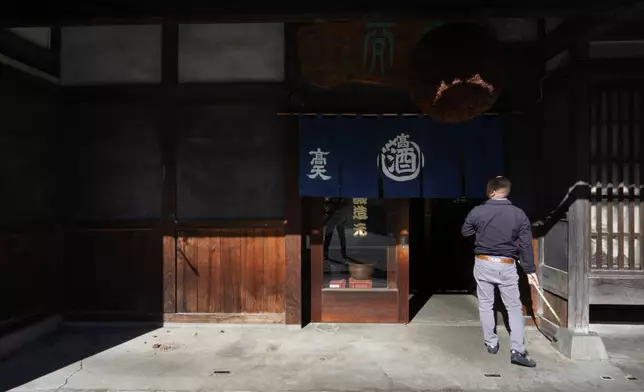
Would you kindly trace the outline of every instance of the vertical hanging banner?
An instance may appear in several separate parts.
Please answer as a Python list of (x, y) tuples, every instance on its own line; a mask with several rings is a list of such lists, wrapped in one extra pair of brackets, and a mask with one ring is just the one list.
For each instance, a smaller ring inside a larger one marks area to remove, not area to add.
[(367, 231), (368, 211), (368, 198), (353, 198), (353, 227), (354, 233), (352, 234), (356, 237), (366, 237), (368, 233)]
[(427, 123), (425, 133), (423, 149), (425, 156), (425, 165), (423, 169), (423, 198), (457, 198), (463, 196), (461, 165), (461, 146), (464, 139), (464, 127), (460, 124), (445, 124), (426, 119)]
[(503, 144), (503, 132), (501, 120), (496, 116), (479, 116), (471, 121), (463, 124), (464, 142), (463, 148), (465, 183), (465, 196), (468, 198), (486, 198), (486, 184), (489, 179), (497, 176), (504, 175), (505, 159)]
[(335, 139), (342, 120), (338, 118), (331, 118), (325, 119), (314, 117), (299, 117), (299, 143), (300, 147), (299, 160), (299, 190), (301, 196), (328, 197), (339, 197), (340, 158), (341, 154)]
[(425, 133), (427, 132), (427, 120), (422, 117), (386, 117), (373, 120), (371, 128), (379, 149), (377, 153), (373, 158), (381, 174), (382, 188), (382, 198), (412, 198), (421, 196), (422, 182), (422, 172), (425, 166), (425, 154), (423, 150)]
[(340, 190), (342, 197), (363, 198), (379, 198), (379, 171), (374, 158), (378, 153), (379, 149), (378, 140), (374, 135), (378, 124), (378, 119), (372, 118), (364, 118), (360, 116), (353, 118), (344, 118), (342, 130), (336, 139), (337, 147), (341, 152), (341, 169)]

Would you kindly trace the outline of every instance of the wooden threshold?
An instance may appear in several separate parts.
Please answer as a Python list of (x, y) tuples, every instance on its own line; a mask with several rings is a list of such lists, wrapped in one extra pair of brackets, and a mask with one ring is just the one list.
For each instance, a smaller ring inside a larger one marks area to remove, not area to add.
[(284, 324), (285, 320), (285, 313), (137, 313), (115, 312), (99, 312), (76, 312), (65, 315), (65, 321), (74, 323), (78, 322), (82, 323), (86, 322), (93, 323), (150, 323), (162, 325), (164, 323), (181, 323), (246, 324)]
[(256, 314), (242, 313), (240, 314), (234, 313), (171, 313), (164, 315), (164, 322), (177, 323), (211, 323), (215, 324), (220, 323), (227, 324), (285, 324), (285, 313), (260, 313)]

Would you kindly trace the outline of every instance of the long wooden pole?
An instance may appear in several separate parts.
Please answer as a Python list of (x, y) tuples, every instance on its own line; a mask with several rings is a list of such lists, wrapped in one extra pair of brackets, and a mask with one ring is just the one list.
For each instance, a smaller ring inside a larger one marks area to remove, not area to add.
[(553, 315), (559, 323), (560, 324), (561, 324), (561, 320), (548, 301), (538, 285), (533, 284), (533, 285), (536, 289), (538, 293)]

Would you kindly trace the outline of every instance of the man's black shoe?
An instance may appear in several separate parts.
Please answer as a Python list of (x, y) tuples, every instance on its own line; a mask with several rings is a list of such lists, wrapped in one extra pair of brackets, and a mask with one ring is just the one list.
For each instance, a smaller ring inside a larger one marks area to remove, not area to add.
[(536, 362), (531, 359), (527, 356), (527, 353), (520, 353), (512, 349), (511, 354), (511, 363), (516, 365), (533, 368), (536, 367)]
[(499, 350), (499, 345), (497, 342), (497, 345), (495, 347), (491, 347), (486, 344), (487, 350), (489, 354), (497, 354)]

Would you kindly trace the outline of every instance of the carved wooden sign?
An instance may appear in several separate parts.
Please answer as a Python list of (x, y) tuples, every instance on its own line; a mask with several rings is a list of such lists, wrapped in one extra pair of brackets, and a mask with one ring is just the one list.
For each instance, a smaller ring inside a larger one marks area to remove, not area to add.
[(347, 83), (372, 84), (406, 88), (408, 84), (410, 54), (416, 44), (428, 30), (437, 24), (427, 21), (400, 23), (391, 22), (381, 23), (346, 22), (332, 23), (321, 23), (300, 27), (297, 36), (298, 51), (302, 75), (307, 82), (318, 87), (328, 88)]

